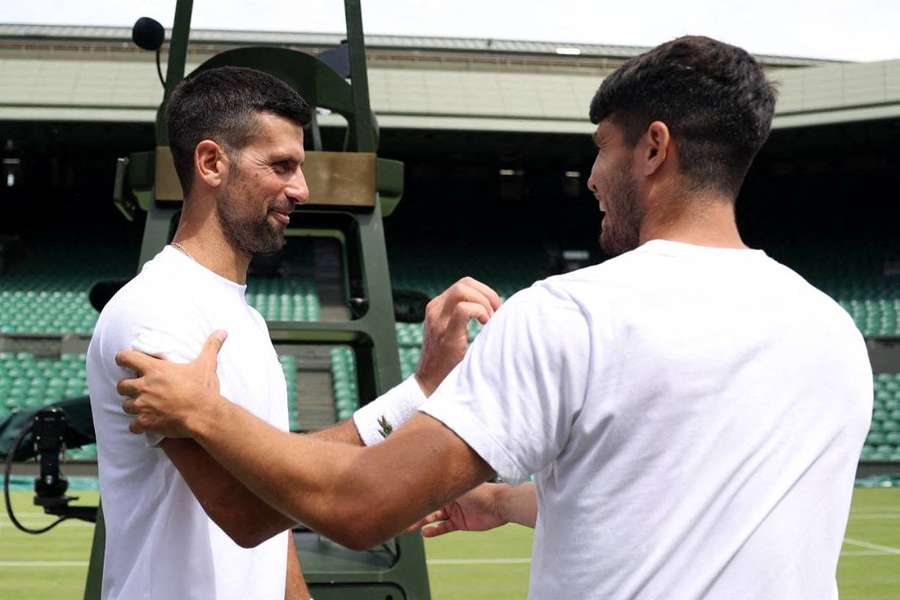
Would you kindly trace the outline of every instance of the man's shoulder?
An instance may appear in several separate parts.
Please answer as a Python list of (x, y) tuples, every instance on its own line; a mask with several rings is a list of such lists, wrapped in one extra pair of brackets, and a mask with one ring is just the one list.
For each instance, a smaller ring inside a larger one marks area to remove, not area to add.
[(861, 335), (852, 318), (846, 310), (831, 296), (791, 268), (773, 259), (769, 259), (769, 263), (772, 270), (780, 275), (778, 279), (773, 278), (775, 289), (778, 293), (786, 311), (790, 305), (798, 313), (810, 316), (810, 321), (818, 328), (829, 323), (846, 335), (856, 338)]
[(96, 350), (103, 348), (103, 354), (114, 353), (131, 346), (136, 340), (150, 336), (155, 339), (160, 336), (184, 339), (197, 337), (196, 330), (204, 320), (196, 304), (190, 300), (190, 293), (176, 277), (168, 277), (157, 269), (145, 267), (141, 272), (118, 291), (104, 307), (94, 329), (91, 346)]
[(155, 324), (164, 324), (179, 320), (179, 315), (188, 311), (188, 306), (183, 302), (179, 302), (179, 287), (175, 281), (160, 278), (151, 272), (144, 270), (124, 286), (113, 296), (102, 310), (96, 327), (101, 330), (110, 327), (122, 327), (134, 323)]
[(628, 266), (623, 264), (629, 260), (619, 257), (563, 274), (553, 275), (538, 281), (518, 294), (525, 293), (530, 300), (561, 309), (577, 309), (585, 305), (602, 301), (606, 302), (613, 296), (612, 291), (623, 286), (627, 287), (634, 277)]

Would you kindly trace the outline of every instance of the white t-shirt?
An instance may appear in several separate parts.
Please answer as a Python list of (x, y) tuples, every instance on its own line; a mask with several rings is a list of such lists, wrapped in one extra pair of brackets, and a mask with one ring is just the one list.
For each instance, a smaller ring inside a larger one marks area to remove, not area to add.
[(167, 247), (110, 300), (100, 316), (87, 355), (87, 374), (98, 447), (99, 480), (106, 527), (106, 542), (102, 598), (110, 600), (284, 600), (288, 532), (280, 534), (252, 549), (239, 548), (206, 514), (165, 452), (156, 446), (159, 437), (134, 435), (128, 432), (130, 417), (123, 412), (115, 387), (118, 380), (132, 374), (118, 367), (113, 360), (118, 351), (132, 347), (178, 362), (188, 362), (198, 355), (206, 338), (218, 328), (229, 332), (217, 360), (221, 394), (279, 429), (287, 430), (288, 422), (285, 380), (263, 318), (245, 302), (245, 287), (216, 275), (172, 247)]
[(606, 263), (542, 281), (512, 297), (483, 329), (463, 361), (421, 408), (454, 430), (505, 479), (515, 482), (537, 473), (538, 507), (529, 598), (650, 599), (824, 600), (837, 598), (835, 572), (847, 520), (856, 465), (871, 418), (872, 378), (866, 347), (850, 317), (833, 301), (760, 251), (720, 249), (656, 240)]

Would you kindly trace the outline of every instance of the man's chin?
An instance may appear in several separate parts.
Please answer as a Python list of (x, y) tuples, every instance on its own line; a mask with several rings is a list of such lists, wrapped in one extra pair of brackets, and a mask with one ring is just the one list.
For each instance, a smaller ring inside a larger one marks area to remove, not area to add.
[(254, 253), (259, 254), (268, 254), (280, 251), (286, 245), (286, 239), (283, 233), (280, 234), (258, 245), (259, 249)]
[(611, 257), (617, 256), (635, 249), (638, 245), (637, 240), (627, 241), (625, 239), (608, 234), (605, 230), (601, 230), (599, 238), (599, 243), (601, 250), (606, 256)]

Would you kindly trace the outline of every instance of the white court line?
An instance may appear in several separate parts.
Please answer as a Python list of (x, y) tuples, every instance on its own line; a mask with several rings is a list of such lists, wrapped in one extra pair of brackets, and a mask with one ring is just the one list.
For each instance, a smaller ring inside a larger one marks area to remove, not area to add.
[(482, 559), (454, 559), (430, 559), (426, 560), (427, 564), (432, 565), (468, 565), (491, 564), (530, 564), (531, 558), (502, 558), (492, 559), (488, 558)]
[(84, 567), (88, 566), (88, 561), (0, 561), (0, 568), (7, 567), (17, 568), (28, 567)]
[(853, 545), (858, 546), (872, 550), (875, 550), (894, 555), (900, 555), (900, 548), (896, 548), (872, 543), (860, 540), (857, 540), (849, 538), (844, 538), (844, 542)]
[[(21, 517), (31, 518), (32, 517), (45, 517), (49, 518), (53, 516), (43, 512), (27, 511), (20, 511), (14, 510), (14, 515), (21, 521)], [(4, 518), (4, 520), (8, 516), (5, 510), (0, 510), (0, 517)], [(73, 505), (73, 507), (79, 507), (83, 505)]]
[(841, 557), (853, 557), (876, 556), (892, 556), (892, 554), (884, 552), (873, 550), (861, 550), (857, 551), (842, 551), (840, 554)]
[(900, 512), (896, 513), (871, 513), (859, 515), (851, 516), (851, 520), (869, 520), (892, 519), (900, 519)]
[[(68, 519), (56, 527), (88, 527), (93, 528), (95, 524), (80, 521), (73, 519)], [(34, 529), (43, 527), (49, 525), (53, 520), (39, 521), (20, 520), (18, 521), (26, 527)], [(11, 522), (0, 522), (0, 529), (5, 528), (16, 528)]]
[(855, 510), (850, 513), (851, 517), (877, 513), (878, 514), (900, 514), (900, 510), (892, 508), (886, 507), (875, 507), (865, 510)]

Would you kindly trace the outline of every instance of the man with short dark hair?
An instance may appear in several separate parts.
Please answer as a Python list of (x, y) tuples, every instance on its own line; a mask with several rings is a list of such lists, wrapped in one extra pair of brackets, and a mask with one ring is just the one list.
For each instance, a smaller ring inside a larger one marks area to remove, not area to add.
[[(478, 336), (463, 360), (415, 414), (385, 441), (368, 448), (346, 448), (339, 452), (308, 437), (284, 436), (225, 398), (212, 384), (192, 384), (191, 379), (209, 379), (203, 361), (181, 373), (166, 363), (132, 351), (118, 357), (142, 376), (119, 382), (133, 430), (193, 438), (268, 504), (354, 547), (369, 547), (437, 509), (438, 530), (485, 529), (510, 520), (536, 527), (529, 597), (770, 599), (774, 598), (837, 598), (835, 572), (848, 514), (856, 464), (870, 420), (873, 384), (865, 345), (849, 316), (829, 298), (759, 250), (747, 249), (737, 232), (733, 204), (751, 162), (768, 135), (776, 99), (757, 62), (744, 50), (708, 38), (685, 36), (631, 59), (604, 81), (590, 105), (597, 155), (588, 184), (605, 213), (600, 243), (612, 255), (608, 262), (542, 281), (510, 298)], [(535, 484), (478, 485), (497, 473), (510, 484), (519, 484), (535, 473)], [(236, 440), (242, 433), (266, 444)]]
[[(273, 600), (309, 598), (289, 530), (297, 521), (260, 500), (195, 441), (147, 433), (143, 439), (130, 435), (115, 383), (130, 373), (115, 363), (116, 352), (132, 347), (178, 364), (195, 360), (211, 333), (217, 349), (225, 338), (216, 331), (228, 330), (228, 342), (208, 364), (206, 380), (273, 430), (286, 432), (288, 423), (286, 382), (264, 320), (245, 300), (247, 269), (253, 254), (278, 250), (285, 244), (284, 231), (295, 206), (306, 201), (309, 193), (301, 167), (304, 160), (303, 127), (310, 119), (309, 107), (299, 94), (275, 77), (250, 69), (225, 67), (194, 73), (173, 91), (166, 108), (169, 135), (175, 166), (184, 190), (183, 211), (173, 240), (109, 301), (98, 320), (87, 356), (87, 374), (97, 439), (100, 488), (104, 506), (106, 537), (102, 597), (111, 600)], [(470, 316), (485, 321), (500, 302), (492, 290), (474, 281), (462, 281), (436, 299), (435, 304), (458, 317), (425, 325), (431, 339), (441, 336), (424, 358), (417, 380), (440, 380), (461, 357), (465, 347), (465, 327)], [(392, 404), (379, 413), (399, 420), (423, 394), (412, 377), (373, 405)], [(361, 444), (360, 433), (374, 429), (377, 417), (347, 422), (315, 435), (329, 443)]]
[(98, 445), (98, 461), (106, 530), (103, 599), (233, 598), (308, 598), (288, 530), (294, 522), (258, 499), (193, 441), (148, 434), (144, 440), (128, 435), (127, 421), (122, 419), (114, 383), (128, 372), (116, 366), (113, 356), (124, 347), (133, 347), (182, 364), (195, 358), (207, 337), (218, 328), (230, 330), (230, 350), (220, 354), (218, 374), (222, 391), (269, 424), (283, 431), (288, 427), (286, 383), (263, 320), (244, 300), (247, 267), (253, 253), (277, 251), (284, 243), (284, 228), (295, 205), (306, 200), (308, 193), (300, 166), (303, 159), (302, 128), (310, 119), (309, 107), (295, 91), (273, 77), (252, 70), (227, 68), (198, 73), (182, 82), (173, 92), (166, 106), (170, 145), (184, 192), (183, 212), (173, 241), (107, 304), (98, 321), (87, 356), (87, 372)]

